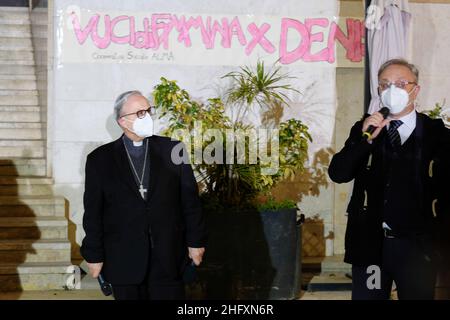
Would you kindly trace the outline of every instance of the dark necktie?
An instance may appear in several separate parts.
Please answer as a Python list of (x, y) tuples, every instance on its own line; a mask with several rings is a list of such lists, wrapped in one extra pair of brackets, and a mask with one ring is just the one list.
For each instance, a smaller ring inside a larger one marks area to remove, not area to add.
[(389, 128), (387, 133), (389, 141), (394, 148), (396, 148), (400, 146), (401, 144), (401, 139), (398, 131), (397, 129), (404, 123), (400, 120), (393, 120), (389, 122)]

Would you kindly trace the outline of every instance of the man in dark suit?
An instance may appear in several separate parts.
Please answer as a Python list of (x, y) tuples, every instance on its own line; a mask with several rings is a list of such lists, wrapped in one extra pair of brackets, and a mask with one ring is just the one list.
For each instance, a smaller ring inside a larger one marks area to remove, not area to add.
[[(396, 284), (399, 299), (433, 299), (436, 269), (440, 262), (441, 253), (437, 252), (436, 240), (441, 241), (437, 227), (447, 220), (450, 213), (448, 207), (448, 187), (437, 177), (447, 175), (448, 166), (434, 166), (447, 161), (450, 148), (450, 130), (446, 129), (441, 120), (433, 120), (426, 116), (415, 111), (415, 100), (420, 89), (418, 82), (418, 71), (416, 67), (404, 60), (396, 59), (385, 62), (378, 72), (379, 88), (382, 105), (389, 108), (390, 114), (385, 120), (380, 112), (369, 115), (354, 125), (342, 150), (334, 155), (329, 167), (330, 178), (336, 183), (345, 183), (354, 180), (353, 193), (347, 209), (348, 218), (345, 242), (345, 262), (352, 264), (353, 290), (352, 299), (389, 299), (393, 282)], [(376, 128), (374, 132), (363, 137), (363, 133), (368, 131), (369, 125)]]
[(185, 150), (179, 142), (163, 137), (153, 135), (152, 108), (146, 98), (138, 91), (129, 91), (120, 95), (115, 102), (115, 113), (117, 121), (125, 133), (117, 140), (101, 146), (88, 155), (86, 165), (83, 226), (86, 234), (81, 247), (81, 252), (88, 264), (90, 274), (96, 278), (101, 272), (106, 281), (112, 284), (115, 299), (184, 299), (183, 274), (191, 259), (195, 265), (200, 265), (205, 249), (206, 233), (196, 181), (190, 164), (179, 160), (180, 152), (175, 150)]

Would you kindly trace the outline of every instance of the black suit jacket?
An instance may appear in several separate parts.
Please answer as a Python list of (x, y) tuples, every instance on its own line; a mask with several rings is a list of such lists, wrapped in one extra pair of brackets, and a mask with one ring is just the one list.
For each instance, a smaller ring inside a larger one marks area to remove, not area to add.
[[(107, 281), (117, 285), (139, 284), (144, 280), (149, 262), (151, 260), (151, 281), (156, 285), (173, 285), (180, 282), (182, 273), (187, 261), (187, 247), (205, 247), (206, 237), (205, 226), (200, 203), (197, 184), (190, 164), (175, 164), (170, 157), (174, 147), (184, 147), (178, 142), (165, 137), (151, 136), (149, 142), (150, 177), (148, 201), (143, 200), (133, 177), (122, 139), (101, 146), (88, 155), (86, 165), (83, 226), (86, 234), (81, 247), (82, 256), (90, 263), (103, 262), (103, 273)], [(150, 245), (152, 254), (149, 258)]]
[[(386, 134), (387, 130), (383, 129), (378, 137), (370, 144), (361, 138), (363, 119), (352, 127), (350, 134), (342, 150), (334, 155), (328, 170), (330, 178), (337, 183), (345, 183), (354, 180), (353, 192), (347, 209), (348, 217), (345, 239), (345, 262), (357, 265), (365, 265), (380, 264), (381, 258), (383, 234), (382, 225), (382, 210), (385, 188), (383, 179), (385, 170), (384, 155)], [(450, 147), (450, 130), (446, 129), (441, 120), (433, 120), (422, 114), (417, 114), (416, 128), (413, 133), (416, 137), (415, 162), (415, 167), (419, 183), (416, 187), (420, 190), (421, 213), (431, 225), (434, 235), (436, 226), (448, 221), (449, 214), (449, 194), (444, 194), (443, 190), (448, 190), (448, 182), (441, 178), (448, 175), (448, 169), (441, 164), (449, 160), (448, 155)]]

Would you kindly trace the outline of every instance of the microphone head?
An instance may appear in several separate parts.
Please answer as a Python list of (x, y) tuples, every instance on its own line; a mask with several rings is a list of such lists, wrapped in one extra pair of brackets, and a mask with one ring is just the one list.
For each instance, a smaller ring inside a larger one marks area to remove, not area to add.
[(388, 118), (387, 117), (390, 113), (390, 112), (389, 108), (385, 107), (381, 108), (379, 111), (383, 116), (384, 119)]

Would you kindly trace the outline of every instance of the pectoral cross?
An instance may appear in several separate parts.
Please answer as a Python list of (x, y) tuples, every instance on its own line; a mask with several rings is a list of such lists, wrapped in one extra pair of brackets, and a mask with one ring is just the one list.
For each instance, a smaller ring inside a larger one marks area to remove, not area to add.
[(141, 184), (139, 188), (139, 191), (143, 199), (145, 199), (145, 194), (147, 191), (148, 190), (144, 188), (142, 184)]

